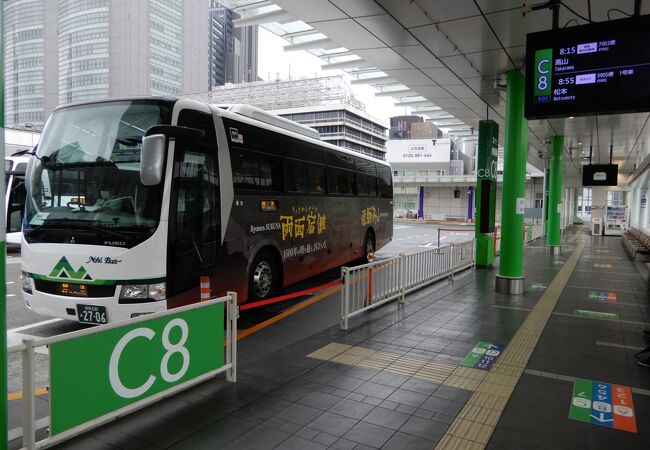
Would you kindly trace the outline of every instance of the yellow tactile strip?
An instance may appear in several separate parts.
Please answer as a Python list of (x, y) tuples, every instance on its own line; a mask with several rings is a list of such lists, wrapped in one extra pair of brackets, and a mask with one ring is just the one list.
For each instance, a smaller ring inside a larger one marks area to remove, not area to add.
[(474, 372), (483, 372), (475, 369), (466, 369), (471, 371), (459, 371), (460, 367), (453, 364), (443, 363), (426, 358), (374, 350), (356, 346), (350, 346), (345, 344), (331, 343), (307, 355), (309, 357), (344, 364), (381, 370), (419, 379), (433, 383), (473, 390), (478, 386), (480, 375)]
[(547, 322), (585, 247), (585, 242), (580, 242), (521, 326), (489, 373), (482, 378), (465, 406), (458, 415), (436, 447), (435, 450), (479, 450), (485, 447), (535, 347)]

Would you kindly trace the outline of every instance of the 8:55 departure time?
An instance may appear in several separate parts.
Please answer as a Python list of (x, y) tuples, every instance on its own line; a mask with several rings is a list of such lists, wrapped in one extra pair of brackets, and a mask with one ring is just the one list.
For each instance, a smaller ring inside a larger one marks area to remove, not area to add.
[(564, 77), (558, 79), (558, 85), (571, 85), (575, 84), (575, 77)]

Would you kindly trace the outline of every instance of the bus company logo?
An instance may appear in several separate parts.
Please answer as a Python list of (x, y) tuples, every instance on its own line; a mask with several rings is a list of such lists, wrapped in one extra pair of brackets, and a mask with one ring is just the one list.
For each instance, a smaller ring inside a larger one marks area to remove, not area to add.
[(115, 259), (108, 257), (93, 256), (89, 256), (89, 258), (87, 262), (86, 260), (86, 264), (90, 263), (95, 264), (117, 264), (123, 261), (116, 259)]
[(66, 258), (67, 257), (62, 257), (58, 263), (54, 267), (50, 273), (48, 277), (64, 279), (85, 280), (92, 280), (92, 278), (86, 271), (82, 264), (77, 271), (73, 269), (73, 268)]

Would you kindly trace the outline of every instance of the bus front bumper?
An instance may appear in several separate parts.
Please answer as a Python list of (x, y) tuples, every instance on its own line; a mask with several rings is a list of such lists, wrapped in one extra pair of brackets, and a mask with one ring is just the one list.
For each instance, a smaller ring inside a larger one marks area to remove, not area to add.
[(68, 320), (83, 322), (78, 315), (79, 305), (94, 306), (105, 307), (107, 323), (115, 322), (129, 319), (143, 315), (166, 310), (168, 305), (166, 300), (141, 303), (123, 304), (118, 304), (118, 299), (113, 297), (101, 298), (81, 297), (83, 298), (63, 296), (45, 293), (34, 290), (31, 294), (24, 291), (22, 293), (25, 304), (28, 308), (40, 314), (48, 315)]

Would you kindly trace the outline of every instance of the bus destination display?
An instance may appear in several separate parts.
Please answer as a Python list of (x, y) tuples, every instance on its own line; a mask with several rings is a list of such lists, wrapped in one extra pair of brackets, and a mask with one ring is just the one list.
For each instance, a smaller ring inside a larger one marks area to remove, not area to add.
[(527, 119), (648, 111), (650, 107), (650, 16), (641, 16), (627, 19), (527, 34), (526, 67), (526, 94), (525, 115)]

